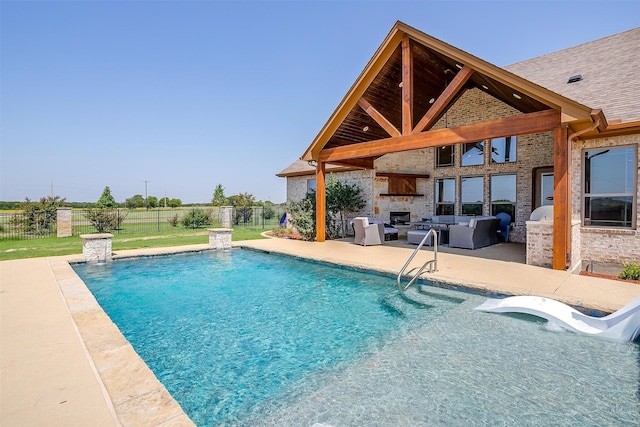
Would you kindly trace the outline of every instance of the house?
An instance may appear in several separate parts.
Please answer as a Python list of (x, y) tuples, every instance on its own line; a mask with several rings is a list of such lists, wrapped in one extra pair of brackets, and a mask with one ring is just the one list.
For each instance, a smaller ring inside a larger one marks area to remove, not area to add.
[[(640, 28), (501, 68), (402, 23), (397, 22), (329, 119), (298, 161), (277, 175), (287, 178), (287, 199), (299, 199), (305, 195), (309, 184), (316, 187), (318, 241), (324, 241), (325, 175), (333, 170), (343, 179), (360, 184), (369, 201), (363, 213), (390, 219), (394, 215), (407, 215), (412, 222), (434, 214), (491, 215), (505, 211), (512, 216), (511, 241), (527, 243), (527, 263), (563, 270), (577, 268), (583, 261), (620, 262), (637, 260), (640, 249), (638, 230), (638, 147), (640, 132)], [(538, 206), (553, 204), (553, 221), (530, 221), (531, 214)]]

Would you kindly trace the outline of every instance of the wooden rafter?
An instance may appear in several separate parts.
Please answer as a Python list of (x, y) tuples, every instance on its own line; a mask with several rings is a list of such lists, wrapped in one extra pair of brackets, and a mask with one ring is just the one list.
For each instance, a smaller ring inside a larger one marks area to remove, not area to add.
[(418, 123), (413, 130), (413, 133), (419, 133), (426, 129), (430, 129), (450, 103), (464, 86), (473, 74), (474, 70), (467, 66), (464, 66), (456, 75)]
[(408, 36), (404, 36), (401, 44), (402, 54), (402, 135), (411, 135), (413, 124), (413, 59), (410, 40)]
[(560, 113), (555, 110), (546, 110), (541, 112), (520, 115), (452, 128), (446, 128), (404, 136), (388, 138), (379, 140), (325, 149), (319, 153), (319, 160), (323, 162), (337, 162), (348, 159), (376, 157), (391, 153), (432, 147), (436, 147), (500, 137), (537, 133), (552, 130), (560, 125)]
[(364, 98), (360, 98), (358, 101), (358, 105), (387, 132), (390, 136), (394, 137), (401, 136), (400, 131), (376, 109)]

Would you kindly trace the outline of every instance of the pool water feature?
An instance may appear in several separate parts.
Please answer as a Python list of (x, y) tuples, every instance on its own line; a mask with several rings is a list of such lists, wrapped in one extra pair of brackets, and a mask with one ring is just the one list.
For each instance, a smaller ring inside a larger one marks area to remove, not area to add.
[(394, 278), (246, 250), (236, 250), (120, 261), (101, 266), (79, 265), (74, 267), (120, 330), (197, 425), (365, 425), (458, 425), (481, 424), (532, 425), (636, 425), (640, 422), (639, 353), (638, 343), (622, 344), (565, 333), (549, 332), (537, 318), (494, 315), (472, 310), (484, 297), (424, 286), (411, 288), (405, 297), (396, 290)]

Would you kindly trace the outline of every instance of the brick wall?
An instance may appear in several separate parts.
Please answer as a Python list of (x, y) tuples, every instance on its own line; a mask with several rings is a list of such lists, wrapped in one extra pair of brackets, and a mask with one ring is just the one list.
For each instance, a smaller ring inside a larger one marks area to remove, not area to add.
[[(590, 227), (581, 226), (579, 230), (580, 236), (580, 253), (582, 260), (614, 263), (618, 264), (631, 261), (640, 261), (640, 235), (637, 230)], [(582, 197), (582, 171), (583, 149), (603, 148), (627, 145), (640, 144), (640, 135), (630, 135), (617, 137), (603, 138), (574, 142), (572, 148), (572, 215), (575, 220), (582, 221), (581, 215)], [(636, 183), (636, 200), (640, 202), (640, 183)], [(636, 224), (640, 224), (639, 210), (636, 208)], [(637, 165), (640, 165), (640, 151), (637, 150)]]

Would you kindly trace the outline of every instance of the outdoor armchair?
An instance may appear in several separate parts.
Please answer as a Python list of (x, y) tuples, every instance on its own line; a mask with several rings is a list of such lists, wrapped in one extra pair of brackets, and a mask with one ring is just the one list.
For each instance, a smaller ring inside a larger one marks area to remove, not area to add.
[(384, 224), (369, 224), (368, 218), (364, 217), (356, 217), (353, 221), (354, 231), (355, 235), (353, 243), (365, 246), (372, 245), (382, 245), (384, 241)]

